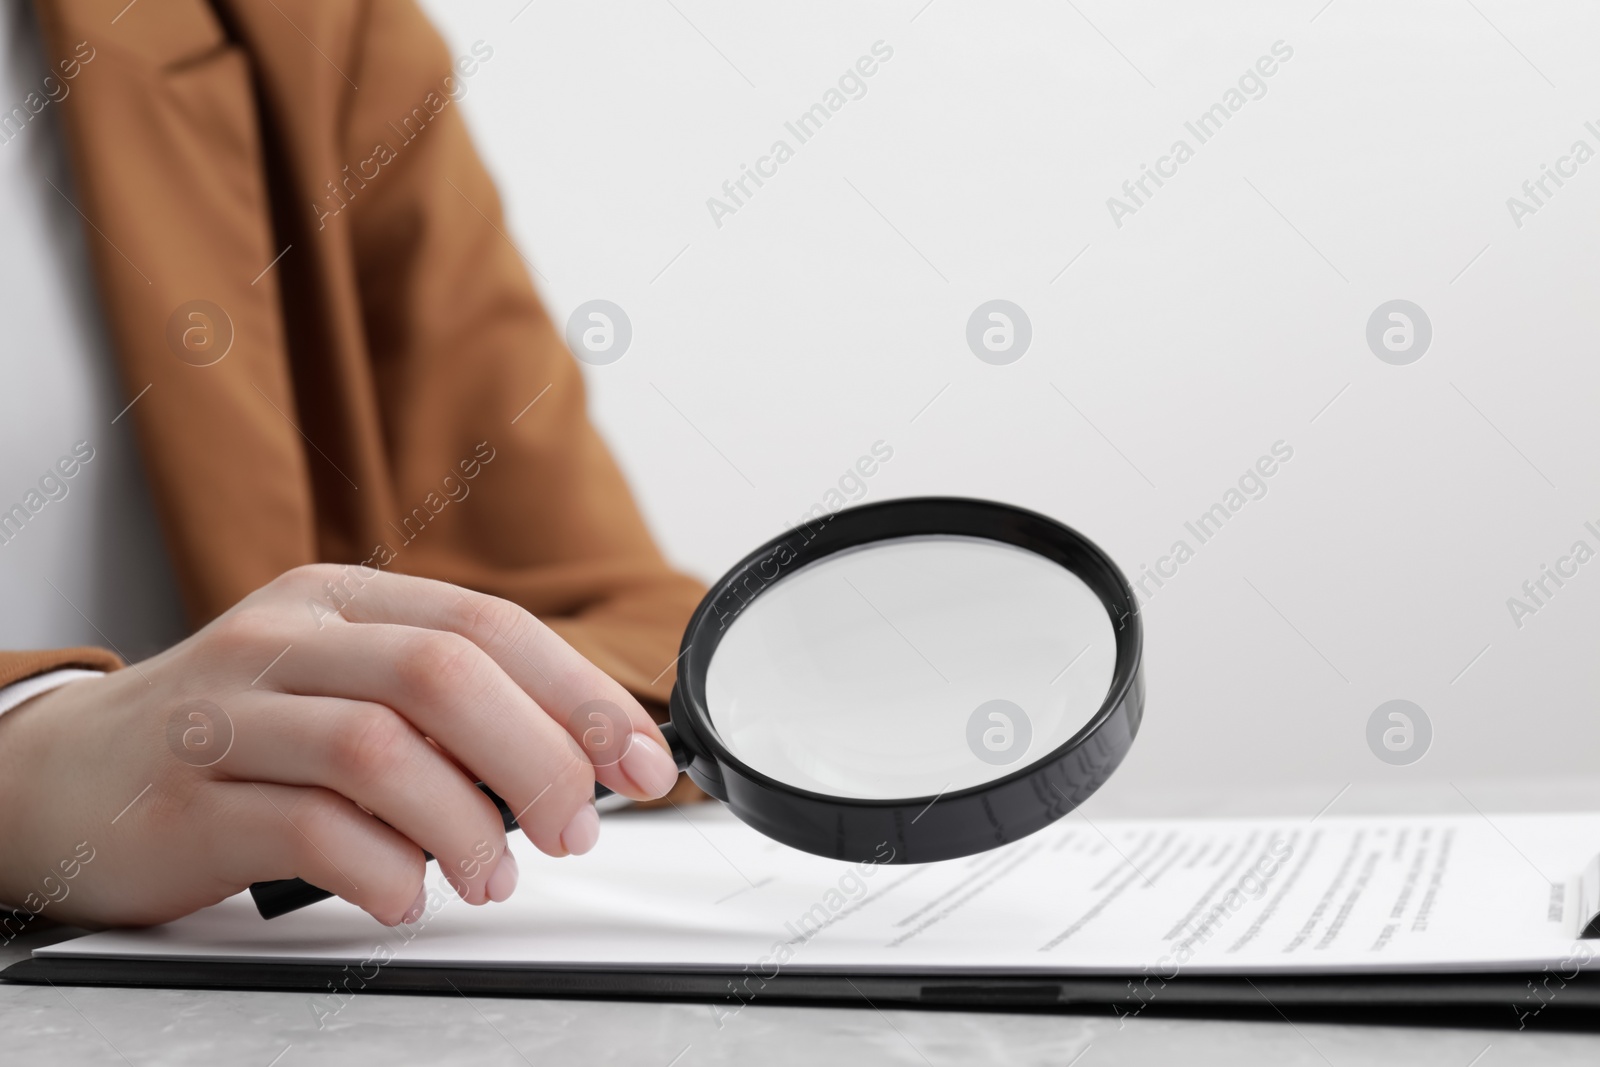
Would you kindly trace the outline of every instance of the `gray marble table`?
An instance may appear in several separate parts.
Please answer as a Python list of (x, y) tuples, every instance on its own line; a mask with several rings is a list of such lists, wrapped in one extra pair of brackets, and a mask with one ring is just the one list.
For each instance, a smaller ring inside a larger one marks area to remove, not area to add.
[[(236, 1064), (281, 1067), (316, 1064), (451, 1062), (494, 1065), (576, 1063), (687, 1067), (699, 1064), (933, 1064), (1229, 1064), (1390, 1064), (1491, 1067), (1514, 1063), (1592, 1064), (1600, 1060), (1600, 1036), (1530, 1026), (1527, 1030), (1421, 1027), (1077, 1015), (985, 1013), (750, 1005), (722, 1021), (704, 1004), (361, 995), (319, 1030), (309, 994), (0, 985), (0, 1064)], [(1316, 811), (1332, 791), (1309, 788), (1303, 796), (1235, 796), (1151, 798), (1117, 804), (1096, 798), (1095, 816)], [(1487, 811), (1600, 807), (1600, 782), (1596, 782), (1475, 784), (1463, 791)], [(1459, 810), (1464, 806), (1455, 785), (1402, 793), (1355, 785), (1339, 795), (1340, 810)], [(28, 936), (0, 953), (0, 966), (9, 965), (39, 944), (72, 934), (60, 929)]]

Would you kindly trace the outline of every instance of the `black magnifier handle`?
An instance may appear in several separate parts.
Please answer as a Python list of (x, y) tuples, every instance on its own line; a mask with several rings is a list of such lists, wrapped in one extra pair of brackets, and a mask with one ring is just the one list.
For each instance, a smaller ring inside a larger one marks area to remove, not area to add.
[[(253, 883), (248, 889), (262, 919), (272, 919), (329, 898), (336, 895), (297, 878), (291, 878)], [(515, 815), (507, 803), (486, 785), (480, 782), (477, 787), (493, 802), (500, 813), (507, 834), (519, 829)], [(681, 744), (673, 726), (669, 723), (661, 726), (661, 731), (670, 748), (676, 764), (681, 773), (687, 766), (690, 756)], [(612, 795), (612, 790), (597, 783), (595, 790), (595, 799)], [(434, 859), (431, 853), (423, 852), (427, 862)]]

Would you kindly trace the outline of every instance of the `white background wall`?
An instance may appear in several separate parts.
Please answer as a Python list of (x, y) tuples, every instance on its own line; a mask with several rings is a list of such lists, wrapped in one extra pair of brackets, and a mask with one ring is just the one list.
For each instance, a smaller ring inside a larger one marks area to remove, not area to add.
[[(1309, 2), (1291, 4), (927, 3), (517, 0), (427, 6), (459, 54), (480, 38), (494, 48), (463, 103), (554, 316), (601, 297), (627, 310), (635, 340), (619, 362), (589, 369), (593, 406), (669, 555), (707, 579), (794, 520), (879, 438), (895, 449), (866, 495), (978, 494), (1042, 510), (1090, 534), (1134, 576), (1280, 438), (1295, 456), (1148, 604), (1146, 729), (1107, 794), (1303, 786), (1311, 797), (1425, 781), (1439, 786), (1523, 775), (1587, 775), (1600, 761), (1600, 560), (1590, 563), (1519, 630), (1505, 600), (1600, 523), (1600, 364), (1595, 354), (1600, 159), (1587, 164), (1518, 228), (1505, 201), (1580, 138), (1600, 150), (1600, 69), (1593, 60), (1600, 10), (1580, 4)], [(705, 202), (775, 139), (880, 39), (894, 57), (735, 214), (716, 226)], [(1030, 351), (1009, 367), (980, 363), (964, 341), (968, 315), (997, 296), (1024, 307), (1035, 330)], [(1431, 349), (1408, 367), (1381, 363), (1365, 342), (1368, 315), (1394, 297), (1419, 303), (1434, 325)], [(1368, 750), (1368, 716), (1389, 698), (1414, 700), (1433, 722), (1432, 746), (1418, 763), (1390, 767)], [(1207, 144), (1183, 129), (1281, 39), (1294, 54)], [(1196, 156), (1119, 229), (1105, 201), (1183, 136)]]

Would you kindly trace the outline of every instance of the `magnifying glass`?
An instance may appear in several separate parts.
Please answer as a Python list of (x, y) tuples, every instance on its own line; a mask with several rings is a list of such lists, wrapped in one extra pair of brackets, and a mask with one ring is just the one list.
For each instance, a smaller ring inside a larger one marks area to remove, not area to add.
[[(966, 856), (1019, 840), (1068, 814), (1106, 781), (1130, 749), (1143, 715), (1142, 626), (1133, 590), (1112, 560), (1086, 537), (1045, 515), (984, 499), (904, 498), (842, 510), (788, 530), (742, 559), (707, 592), (685, 630), (665, 733), (678, 764), (698, 786), (763, 835), (806, 852), (851, 862), (921, 863)], [(296, 878), (252, 885), (257, 910), (268, 919), (333, 895)], [(481, 785), (500, 810), (508, 832), (516, 826), (510, 807)]]

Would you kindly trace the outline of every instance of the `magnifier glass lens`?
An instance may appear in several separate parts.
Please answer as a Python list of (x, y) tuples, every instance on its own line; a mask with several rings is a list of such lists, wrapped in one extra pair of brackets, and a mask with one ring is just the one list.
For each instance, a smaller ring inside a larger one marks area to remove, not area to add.
[(894, 799), (931, 796), (984, 784), (1019, 770), (1065, 743), (1091, 720), (1107, 697), (1116, 658), (1114, 625), (1100, 599), (1078, 576), (1042, 556), (1002, 542), (963, 536), (901, 537), (835, 553), (788, 574), (742, 610), (712, 655), (706, 677), (706, 709), (724, 745), (750, 768), (789, 786), (841, 798)]

